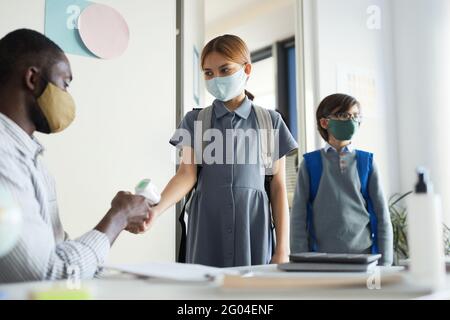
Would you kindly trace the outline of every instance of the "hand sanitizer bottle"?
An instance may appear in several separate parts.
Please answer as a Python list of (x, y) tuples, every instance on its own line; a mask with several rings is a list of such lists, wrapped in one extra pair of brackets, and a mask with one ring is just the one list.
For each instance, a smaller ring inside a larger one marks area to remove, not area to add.
[(433, 291), (441, 289), (445, 284), (445, 278), (446, 274), (443, 241), (443, 222), (441, 208), (441, 201), (439, 195), (434, 194), (432, 185), (429, 180), (427, 171), (423, 168), (417, 169), (418, 181), (415, 187), (415, 191), (408, 200), (407, 204), (408, 208), (407, 220), (409, 253), (410, 257), (410, 274), (413, 284), (427, 289)]

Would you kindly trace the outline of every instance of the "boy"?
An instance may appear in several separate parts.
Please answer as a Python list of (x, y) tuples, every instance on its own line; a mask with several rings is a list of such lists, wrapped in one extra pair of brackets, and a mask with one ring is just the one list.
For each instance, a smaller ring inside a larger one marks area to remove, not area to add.
[(379, 263), (383, 265), (391, 265), (393, 258), (393, 232), (388, 209), (380, 182), (378, 170), (373, 160), (373, 154), (353, 149), (351, 139), (361, 124), (360, 105), (355, 98), (342, 94), (334, 94), (324, 99), (319, 106), (316, 115), (319, 133), (327, 143), (323, 149), (306, 154), (300, 168), (291, 217), (291, 253), (298, 253), (311, 251), (333, 253), (381, 253), (382, 257)]

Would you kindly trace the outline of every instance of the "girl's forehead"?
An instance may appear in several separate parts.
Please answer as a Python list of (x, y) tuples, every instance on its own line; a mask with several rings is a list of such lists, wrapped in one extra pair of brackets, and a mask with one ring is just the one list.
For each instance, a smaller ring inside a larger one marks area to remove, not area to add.
[(230, 65), (237, 64), (236, 62), (232, 61), (226, 57), (222, 54), (217, 52), (210, 52), (205, 58), (204, 65), (204, 69), (215, 68), (217, 68), (223, 65), (229, 64)]

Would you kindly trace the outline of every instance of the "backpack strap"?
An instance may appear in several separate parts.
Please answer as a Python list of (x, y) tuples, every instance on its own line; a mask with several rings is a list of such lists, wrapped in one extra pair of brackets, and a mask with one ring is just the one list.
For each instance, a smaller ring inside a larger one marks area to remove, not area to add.
[(266, 176), (273, 175), (273, 158), (275, 150), (275, 141), (273, 123), (272, 118), (269, 111), (262, 107), (253, 104), (253, 108), (255, 112), (258, 124), (261, 148), (261, 159), (265, 169)]
[(182, 263), (186, 263), (186, 254), (187, 232), (187, 227), (185, 221), (185, 215), (187, 205), (190, 200), (191, 194), (190, 192), (189, 195), (186, 197), (185, 202), (180, 213), (178, 220), (181, 226), (181, 235), (179, 247), (178, 258), (177, 262)]
[(374, 210), (373, 204), (370, 198), (368, 189), (369, 181), (371, 175), (373, 170), (373, 154), (371, 153), (359, 150), (356, 150), (356, 155), (358, 174), (360, 179), (361, 185), (361, 192), (365, 200), (367, 209), (369, 213), (370, 217), (371, 234), (372, 246), (371, 250), (373, 254), (379, 253), (378, 244), (378, 232), (377, 217)]
[[(212, 116), (213, 106), (209, 106), (200, 110), (197, 116), (196, 122), (194, 125), (194, 145), (196, 161), (195, 163), (199, 165), (203, 164), (203, 152), (206, 147), (206, 141), (203, 141), (203, 138), (207, 130), (211, 129), (212, 123)], [(201, 132), (196, 131), (199, 125), (201, 125)]]
[(317, 244), (314, 230), (313, 221), (313, 204), (317, 194), (319, 187), (323, 169), (322, 160), (321, 150), (316, 150), (316, 151), (308, 153), (303, 156), (308, 173), (309, 177), (309, 197), (307, 205), (307, 228), (310, 238), (310, 250), (316, 253), (317, 249)]
[[(274, 172), (273, 171), (273, 159), (275, 151), (275, 138), (272, 118), (270, 113), (267, 109), (254, 104), (252, 104), (256, 116), (260, 141), (260, 148), (261, 152), (260, 154), (261, 160), (264, 166), (265, 174), (264, 187), (270, 203), (271, 197), (270, 187)], [(270, 215), (271, 237), (271, 256), (274, 252), (274, 249), (276, 245), (274, 230), (275, 229), (272, 212)], [(271, 210), (271, 206), (269, 204), (269, 210)]]

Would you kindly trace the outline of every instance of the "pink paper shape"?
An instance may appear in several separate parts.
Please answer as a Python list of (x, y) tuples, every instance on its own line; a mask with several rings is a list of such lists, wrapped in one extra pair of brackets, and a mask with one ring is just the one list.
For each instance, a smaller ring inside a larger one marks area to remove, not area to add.
[(105, 59), (110, 59), (118, 57), (127, 49), (129, 41), (129, 28), (123, 16), (116, 10), (108, 6), (101, 4), (93, 4), (82, 11), (78, 20), (78, 26), (81, 39), (89, 50), (98, 57)]

